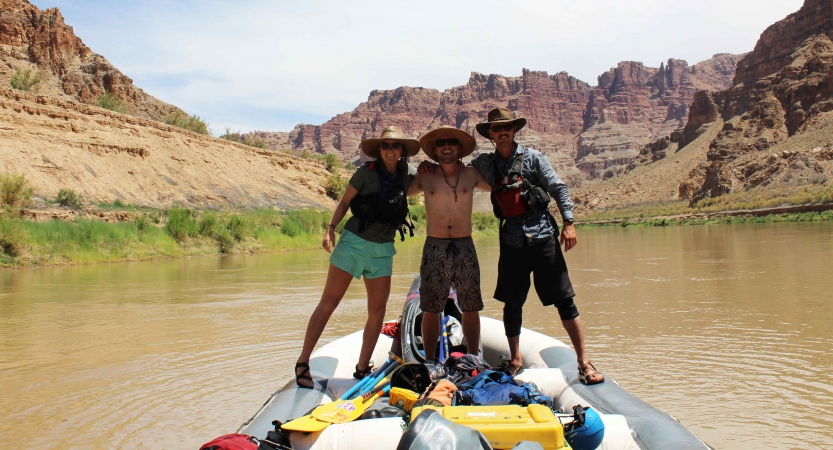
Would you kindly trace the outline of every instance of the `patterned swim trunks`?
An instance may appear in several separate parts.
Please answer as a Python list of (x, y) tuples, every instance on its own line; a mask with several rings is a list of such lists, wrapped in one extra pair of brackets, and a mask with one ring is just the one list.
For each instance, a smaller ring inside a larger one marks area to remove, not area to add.
[(438, 313), (443, 312), (452, 284), (457, 294), (457, 300), (463, 312), (481, 311), (484, 307), (481, 294), (479, 264), (474, 244), (471, 237), (451, 239), (443, 239), (428, 237), (425, 242), (420, 270), (421, 279), (420, 296), (420, 306), (423, 311)]

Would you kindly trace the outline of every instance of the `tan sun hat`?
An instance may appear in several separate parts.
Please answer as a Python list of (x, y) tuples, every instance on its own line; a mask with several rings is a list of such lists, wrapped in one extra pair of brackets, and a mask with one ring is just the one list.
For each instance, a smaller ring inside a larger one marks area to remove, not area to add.
[(468, 133), (462, 130), (448, 126), (442, 126), (427, 133), (420, 138), (419, 142), (421, 147), (428, 157), (434, 161), (438, 161), (435, 151), (434, 144), (436, 140), (446, 138), (457, 138), (461, 143), (461, 148), (462, 152), (460, 158), (468, 156), (473, 152), (476, 146), (476, 140)]
[(515, 126), (515, 131), (519, 130), (527, 124), (527, 120), (524, 118), (519, 118), (513, 119), (513, 112), (507, 108), (497, 108), (490, 111), (487, 116), (487, 121), (476, 125), (476, 129), (479, 134), (490, 140), (489, 131), (490, 126), (494, 123), (512, 122)]
[(367, 139), (361, 141), (360, 146), (364, 154), (370, 157), (379, 159), (379, 146), (383, 141), (390, 140), (401, 142), (404, 147), (407, 157), (415, 156), (419, 151), (420, 147), (419, 140), (407, 138), (400, 128), (396, 126), (385, 126), (382, 130), (379, 138)]

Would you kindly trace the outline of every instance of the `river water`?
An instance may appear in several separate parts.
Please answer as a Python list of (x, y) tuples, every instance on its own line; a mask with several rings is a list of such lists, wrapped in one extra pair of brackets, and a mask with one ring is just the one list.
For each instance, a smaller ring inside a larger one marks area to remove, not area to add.
[[(291, 376), (308, 318), (318, 300), (327, 269), (327, 253), (318, 251), (6, 271), (0, 272), (0, 437), (4, 448), (148, 448), (193, 449), (214, 437), (233, 431)], [(833, 448), (833, 270), (833, 223), (724, 225), (656, 228), (579, 229), (579, 246), (567, 255), (587, 336), (590, 355), (597, 367), (637, 396), (673, 416), (717, 449), (785, 448)], [(360, 328), (364, 319), (364, 287), (355, 281), (322, 338), (323, 343)], [(388, 318), (397, 317), (420, 260), (420, 244), (399, 245)], [(523, 325), (567, 341), (555, 310), (541, 307), (532, 292)], [(477, 238), (485, 298), (494, 291), (498, 250), (496, 237)], [(488, 300), (484, 315), (500, 318), (500, 303)]]

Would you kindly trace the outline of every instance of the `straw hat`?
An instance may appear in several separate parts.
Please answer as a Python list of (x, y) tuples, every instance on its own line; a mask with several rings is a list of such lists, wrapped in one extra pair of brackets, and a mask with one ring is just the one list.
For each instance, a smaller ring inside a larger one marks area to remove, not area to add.
[(473, 136), (462, 130), (448, 126), (442, 126), (427, 133), (420, 138), (419, 142), (421, 147), (427, 156), (434, 161), (438, 161), (435, 151), (434, 144), (436, 140), (446, 138), (457, 138), (461, 143), (462, 152), (460, 158), (468, 156), (473, 152), (476, 146), (476, 142)]
[(402, 143), (405, 150), (405, 155), (409, 157), (416, 155), (419, 151), (420, 147), (419, 141), (413, 139), (407, 138), (400, 128), (396, 126), (387, 126), (383, 128), (379, 138), (361, 140), (360, 146), (364, 154), (373, 158), (379, 158), (379, 146), (383, 141), (392, 140)]
[(487, 121), (476, 125), (476, 129), (479, 134), (487, 139), (491, 139), (489, 135), (489, 128), (494, 123), (501, 123), (509, 121), (515, 125), (515, 131), (519, 130), (527, 124), (527, 120), (524, 118), (513, 119), (512, 111), (507, 108), (497, 108), (490, 111), (487, 116)]

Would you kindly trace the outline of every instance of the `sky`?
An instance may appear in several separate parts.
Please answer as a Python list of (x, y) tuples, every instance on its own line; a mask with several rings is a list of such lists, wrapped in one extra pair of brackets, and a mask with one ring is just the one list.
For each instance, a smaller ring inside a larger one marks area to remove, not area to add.
[(717, 54), (750, 52), (765, 28), (800, 8), (804, 0), (615, 0), (415, 1), (233, 0), (29, 0), (40, 9), (59, 7), (67, 22), (87, 46), (104, 57), (148, 93), (207, 121), (216, 136), (229, 127), (232, 131), (290, 131), (298, 123), (320, 124), (359, 105), (375, 89), (394, 89), (401, 86), (418, 86), (443, 90), (467, 83), (471, 72), (519, 77), (524, 68), (555, 73), (565, 71), (595, 87), (598, 76), (621, 61), (639, 61), (652, 68), (673, 57), (693, 64)]

